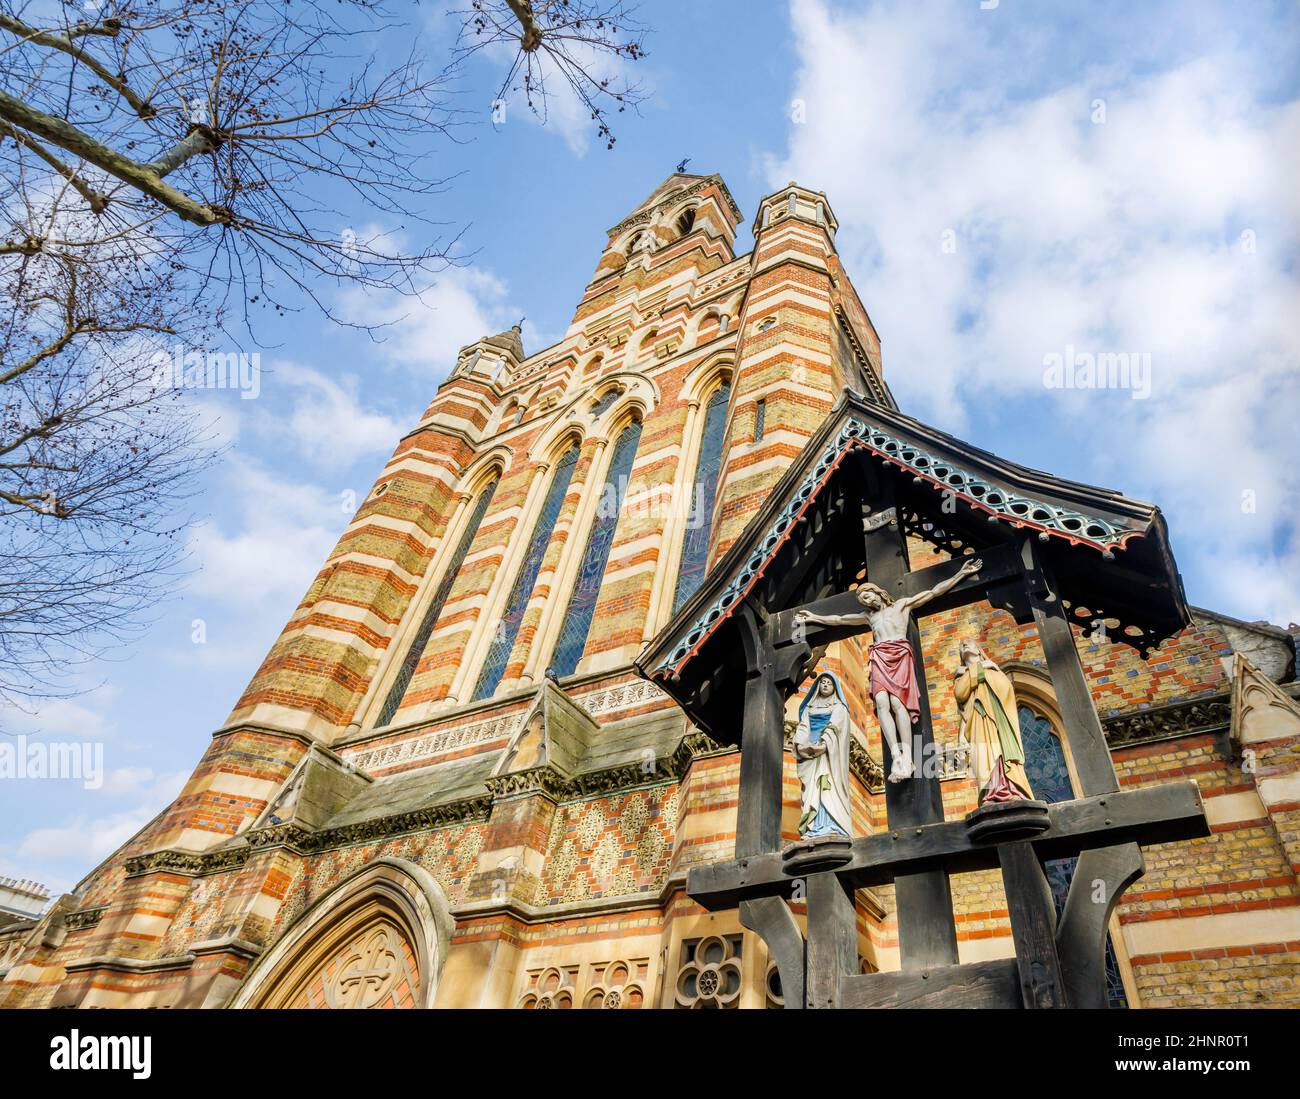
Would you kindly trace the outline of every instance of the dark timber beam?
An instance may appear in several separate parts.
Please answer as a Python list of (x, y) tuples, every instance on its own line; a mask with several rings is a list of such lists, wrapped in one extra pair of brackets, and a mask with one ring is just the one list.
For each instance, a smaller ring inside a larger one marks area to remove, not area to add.
[(1066, 1006), (1066, 994), (1055, 940), (1056, 924), (1053, 900), (1043, 867), (1031, 846), (1024, 842), (1012, 842), (999, 846), (999, 856), (1013, 939), (1023, 1007), (1035, 1009), (1061, 1008)]
[(801, 931), (786, 901), (782, 898), (769, 896), (739, 901), (739, 918), (741, 925), (756, 933), (764, 942), (770, 955), (775, 962), (781, 982), (784, 1005), (787, 1010), (804, 1008), (805, 991), (805, 942)]
[[(1039, 860), (1069, 857), (1126, 842), (1161, 843), (1201, 838), (1210, 834), (1196, 782), (1188, 780), (1049, 805), (1049, 829), (1027, 842)], [(999, 844), (972, 842), (965, 821), (954, 821), (892, 830), (852, 840), (852, 859), (833, 872), (848, 888), (859, 889), (929, 872), (967, 872), (1000, 867)], [(686, 892), (708, 910), (729, 909), (748, 897), (788, 895), (797, 877), (786, 873), (781, 853), (772, 852), (691, 868)]]
[[(1059, 589), (1035, 539), (1025, 538), (1020, 546), (1028, 597), (1063, 723), (1063, 732), (1083, 795), (1100, 795), (1119, 788), (1108, 746), (1077, 649), (1071, 624), (1060, 597)], [(1075, 868), (1067, 900), (1057, 931), (1057, 949), (1066, 978), (1068, 999), (1073, 1008), (1101, 1008), (1106, 1007), (1105, 952), (1108, 918), (1125, 890), (1144, 872), (1141, 850), (1134, 842), (1120, 846), (1084, 852)]]
[(998, 959), (984, 962), (850, 976), (844, 979), (840, 1006), (847, 1008), (988, 1008), (997, 1009), (1023, 1007), (1016, 960)]
[(1030, 601), (1046, 664), (1061, 715), (1064, 735), (1084, 794), (1097, 794), (1118, 790), (1118, 784), (1109, 750), (1078, 653), (1070, 623), (1053, 579), (1034, 539), (1025, 537), (1021, 549)]
[(784, 698), (775, 684), (775, 663), (767, 624), (752, 606), (742, 609), (740, 624), (746, 659), (746, 678), (742, 736), (736, 739), (742, 744), (735, 849), (738, 856), (778, 851), (781, 844), (781, 820), (783, 801), (784, 733)]
[(832, 872), (820, 872), (806, 878), (808, 934), (806, 952), (806, 1007), (811, 1008), (833, 1008), (841, 1006), (842, 981), (845, 976), (857, 972), (856, 923), (854, 892)]
[[(784, 740), (784, 697), (776, 686), (769, 625), (752, 605), (743, 609), (740, 624), (746, 663), (746, 678), (740, 770), (735, 848), (737, 856), (777, 853), (780, 847), (783, 798)], [(761, 936), (777, 965), (785, 998), (802, 1005), (806, 980), (803, 938), (784, 898), (755, 896), (737, 899), (741, 924)]]
[[(976, 602), (984, 598), (986, 589), (1011, 579), (1019, 579), (1022, 573), (1019, 547), (1008, 543), (981, 551), (974, 556), (984, 563), (978, 576), (965, 579), (947, 593), (914, 612), (914, 616), (919, 618)], [(777, 646), (790, 641), (793, 635), (793, 616), (800, 610), (808, 610), (820, 615), (846, 614), (862, 610), (853, 592), (844, 592), (808, 604), (804, 607), (793, 607), (773, 615), (772, 636)], [(898, 589), (902, 596), (914, 595), (932, 588), (958, 571), (966, 558), (955, 558), (922, 569), (906, 573)], [(807, 625), (804, 629), (809, 645), (827, 644), (861, 633), (862, 627)], [(872, 574), (868, 565), (868, 579), (891, 590)]]
[[(920, 872), (894, 875), (897, 908), (907, 917), (899, 920), (899, 942), (903, 970), (910, 970), (958, 963), (955, 922), (947, 869), (938, 865)], [(934, 754), (929, 697), (919, 630), (913, 617), (908, 633), (920, 698), (919, 719), (909, 731), (916, 770), (911, 780), (886, 784), (887, 821), (890, 829), (910, 829), (944, 821), (941, 784), (938, 777), (920, 764)], [(910, 571), (906, 538), (900, 521), (895, 480), (883, 476), (875, 463), (864, 457), (861, 465), (868, 488), (862, 507), (864, 557), (868, 579), (896, 598), (907, 595)], [(882, 736), (883, 763), (887, 774), (892, 766), (889, 749)]]

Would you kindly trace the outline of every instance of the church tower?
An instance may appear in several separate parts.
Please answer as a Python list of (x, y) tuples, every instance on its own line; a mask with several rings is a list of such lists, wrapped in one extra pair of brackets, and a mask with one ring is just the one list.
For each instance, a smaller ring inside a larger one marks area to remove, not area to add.
[[(765, 944), (731, 911), (708, 912), (685, 893), (688, 869), (733, 857), (740, 753), (725, 738), (708, 736), (637, 662), (685, 619), (683, 653), (710, 633), (715, 612), (698, 604), (785, 478), (844, 408), (953, 442), (900, 413), (884, 380), (880, 339), (836, 252), (837, 219), (827, 196), (793, 182), (760, 200), (752, 222), (753, 249), (735, 254), (742, 214), (720, 175), (673, 174), (608, 231), (562, 340), (529, 350), (521, 324), (470, 343), (404, 435), (177, 799), (31, 927), (0, 929), (0, 1006), (596, 1007), (780, 1007), (783, 994)], [(1141, 783), (1190, 750), (1225, 791), (1219, 819), (1235, 826), (1193, 850), (1176, 847), (1146, 885), (1206, 877), (1247, 833), (1257, 855), (1233, 888), (1244, 895), (1266, 878), (1300, 901), (1300, 887), (1272, 817), (1287, 805), (1274, 791), (1266, 809), (1237, 763), (1215, 756), (1212, 701), (1231, 696), (1221, 659), (1239, 646), (1279, 684), (1295, 679), (1293, 639), (1202, 615), (1145, 663), (1128, 648), (1076, 634), (1081, 659), (1126, 782)], [(1053, 746), (1053, 692), (1034, 671), (1042, 645), (998, 607), (983, 604), (932, 616), (921, 635), (930, 684), (946, 683), (955, 631), (968, 632), (1016, 673), (1034, 735)], [(849, 638), (823, 655), (844, 680), (854, 726), (852, 809), (859, 834), (881, 830), (886, 815), (880, 744), (861, 677), (865, 647)], [(1208, 977), (1189, 971), (1170, 992), (1161, 951), (1139, 892), (1114, 917), (1117, 978), (1131, 1002), (1206, 1002)], [(1005, 957), (1011, 936), (999, 884), (968, 874), (954, 892), (962, 957)], [(857, 954), (865, 971), (899, 968), (892, 885), (858, 891)], [(949, 813), (965, 813), (975, 785), (951, 751), (941, 782)], [(800, 803), (792, 756), (772, 772), (784, 791), (783, 833), (793, 835)], [(1238, 919), (1224, 935), (1253, 949), (1283, 940), (1273, 924)], [(944, 562), (955, 549), (934, 530), (916, 541), (913, 563)], [(936, 701), (935, 741), (955, 741), (957, 729)], [(1135, 716), (1154, 707), (1166, 715), (1154, 733)], [(1264, 738), (1239, 706), (1244, 741)], [(1065, 755), (1052, 777), (1069, 788)]]

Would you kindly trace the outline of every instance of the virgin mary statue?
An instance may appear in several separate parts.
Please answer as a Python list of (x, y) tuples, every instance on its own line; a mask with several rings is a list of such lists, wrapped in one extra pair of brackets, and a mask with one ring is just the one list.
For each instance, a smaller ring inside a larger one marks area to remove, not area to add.
[(828, 835), (851, 836), (851, 820), (849, 786), (851, 725), (848, 708), (838, 680), (830, 671), (817, 675), (799, 708), (799, 719), (793, 743), (801, 789), (801, 813), (798, 830), (801, 837), (812, 838)]

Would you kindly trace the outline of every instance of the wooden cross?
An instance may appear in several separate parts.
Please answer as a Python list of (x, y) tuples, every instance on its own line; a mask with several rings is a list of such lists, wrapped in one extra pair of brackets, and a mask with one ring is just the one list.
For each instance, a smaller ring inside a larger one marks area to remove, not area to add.
[[(752, 603), (740, 608), (746, 679), (735, 860), (691, 869), (686, 892), (708, 910), (739, 907), (741, 924), (761, 934), (778, 965), (787, 1007), (947, 1006), (1104, 1007), (1106, 922), (1124, 890), (1144, 871), (1139, 845), (1193, 838), (1209, 834), (1198, 790), (1194, 781), (1121, 792), (1063, 606), (1031, 532), (979, 553), (983, 569), (916, 612), (909, 633), (921, 697), (920, 718), (912, 730), (918, 763), (933, 758), (933, 737), (917, 614), (930, 614), (985, 598), (1037, 627), (1082, 797), (1049, 807), (1047, 828), (1030, 838), (978, 838), (963, 821), (945, 821), (938, 772), (920, 766), (911, 780), (886, 784), (887, 833), (848, 840), (831, 864), (804, 866), (782, 857), (780, 832), (784, 754), (784, 702), (810, 671), (813, 649), (861, 631), (860, 627), (793, 626), (799, 609), (836, 615), (859, 609), (851, 592), (768, 615)], [(871, 475), (861, 514), (867, 577), (896, 598), (929, 589), (961, 568), (960, 558), (912, 572), (891, 481)], [(960, 965), (949, 880), (950, 874), (1001, 867), (1016, 957)], [(857, 966), (854, 890), (892, 882), (897, 895), (901, 971), (860, 975)], [(1042, 865), (1044, 860), (1079, 856), (1059, 925)], [(800, 890), (807, 903), (806, 939), (786, 902)], [(798, 577), (775, 581), (794, 591)]]

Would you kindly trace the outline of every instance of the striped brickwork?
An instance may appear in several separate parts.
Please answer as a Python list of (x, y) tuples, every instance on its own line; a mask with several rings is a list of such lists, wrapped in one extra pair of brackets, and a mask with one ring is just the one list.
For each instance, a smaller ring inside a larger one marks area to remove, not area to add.
[[(740, 976), (739, 992), (720, 1007), (771, 1005), (766, 951), (731, 912), (706, 913), (683, 892), (688, 868), (733, 855), (739, 755), (691, 734), (667, 697), (634, 675), (628, 663), (670, 617), (707, 401), (723, 378), (732, 382), (709, 559), (724, 553), (842, 391), (880, 369), (880, 341), (835, 252), (835, 217), (823, 195), (792, 184), (763, 199), (754, 221), (755, 249), (734, 255), (740, 213), (718, 177), (673, 176), (612, 230), (561, 342), (526, 356), (517, 330), (471, 344), (386, 465), (178, 799), (59, 903), (60, 934), (0, 931), (0, 1005), (220, 1006), (260, 978), (256, 966), (378, 858), (399, 859), (432, 878), (455, 920), (436, 999), (439, 1006), (680, 1006), (701, 966)], [(1146, 874), (1120, 907), (1111, 930), (1132, 1004), (1292, 1003), (1299, 1001), (1300, 729), (1255, 727), (1249, 770), (1227, 732), (1190, 728), (1116, 744), (1115, 765), (1125, 787), (1190, 776), (1201, 785), (1214, 834), (1204, 840), (1149, 849)], [(562, 689), (593, 721), (593, 770), (579, 781), (513, 785), (491, 775), (518, 742), (554, 650), (619, 432), (634, 418), (642, 428), (584, 653)], [(1229, 694), (1230, 632), (1202, 619), (1143, 662), (1126, 646), (1078, 634), (1079, 651), (1103, 720)], [(925, 618), (921, 632), (937, 743), (954, 741), (958, 717), (947, 689), (959, 637), (972, 637), (1013, 674), (1024, 702), (1053, 717), (1036, 631), (983, 604)], [(560, 456), (571, 442), (580, 452), (495, 695), (471, 698)], [(306, 836), (277, 829), (272, 813), (300, 769), (321, 751), (357, 777), (370, 801)], [(1011, 953), (1005, 896), (995, 873), (953, 879), (959, 949), (967, 961)], [(391, 722), (376, 721), (482, 488), (497, 484)], [(859, 895), (860, 953), (868, 969), (898, 966), (898, 930), (891, 887)], [(867, 755), (880, 759), (879, 737), (865, 683), (865, 640), (837, 643), (822, 662), (840, 675)], [(864, 834), (885, 827), (884, 794), (869, 770), (853, 783), (854, 827)], [(341, 943), (293, 994), (300, 1005), (325, 1006), (351, 943)], [(390, 925), (405, 967), (384, 1003), (412, 1005), (419, 976), (406, 928)], [(973, 782), (960, 769), (942, 783), (951, 820), (975, 806)], [(794, 838), (800, 797), (792, 758), (786, 759), (784, 835)], [(915, 542), (914, 568), (943, 556)], [(755, 440), (758, 401), (764, 402), (763, 438)]]

